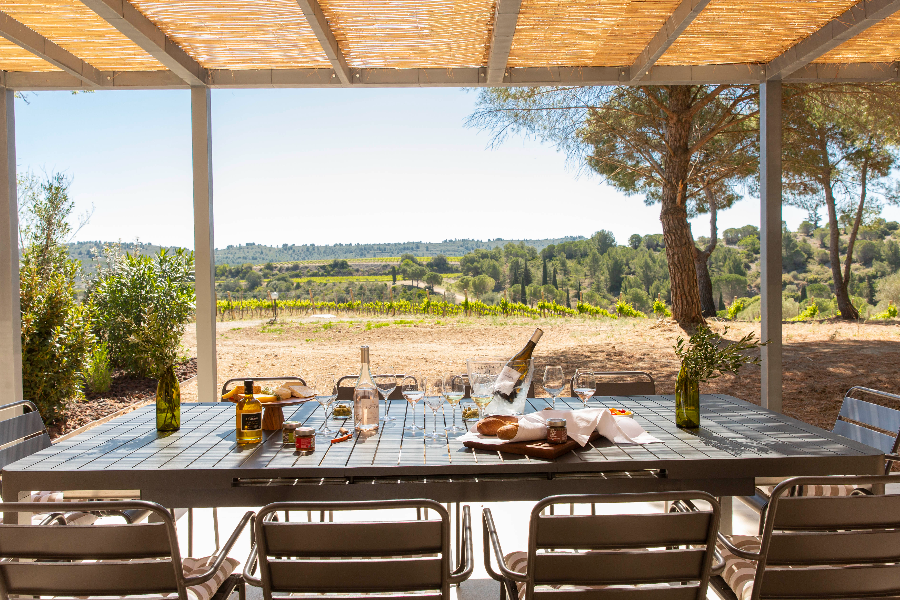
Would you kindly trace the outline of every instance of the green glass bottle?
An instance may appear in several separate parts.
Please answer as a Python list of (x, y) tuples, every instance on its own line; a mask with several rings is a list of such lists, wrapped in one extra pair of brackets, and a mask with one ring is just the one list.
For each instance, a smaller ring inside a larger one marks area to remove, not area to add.
[(156, 397), (156, 422), (157, 430), (161, 432), (169, 432), (178, 431), (180, 427), (180, 386), (172, 364), (162, 370), (159, 378)]
[(682, 366), (679, 372), (676, 383), (676, 426), (683, 428), (698, 428), (700, 424), (699, 387), (699, 382), (695, 377), (691, 377)]

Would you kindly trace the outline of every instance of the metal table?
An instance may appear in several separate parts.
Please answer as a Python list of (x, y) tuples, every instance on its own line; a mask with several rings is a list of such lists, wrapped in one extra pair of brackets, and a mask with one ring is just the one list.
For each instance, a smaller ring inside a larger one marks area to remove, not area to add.
[[(429, 498), (440, 502), (534, 500), (560, 493), (638, 492), (657, 490), (703, 490), (718, 496), (752, 495), (755, 478), (837, 474), (879, 474), (885, 461), (880, 451), (727, 395), (701, 395), (702, 428), (694, 432), (678, 429), (674, 423), (674, 397), (672, 396), (595, 397), (589, 405), (625, 407), (634, 411), (637, 422), (664, 443), (641, 446), (617, 446), (604, 439), (552, 461), (466, 448), (454, 438), (438, 446), (404, 433), (399, 424), (412, 413), (405, 401), (393, 401), (381, 406), (399, 421), (370, 436), (332, 445), (320, 439), (314, 456), (298, 456), (291, 447), (282, 446), (280, 432), (265, 432), (265, 442), (254, 446), (236, 446), (234, 407), (231, 403), (183, 404), (181, 431), (169, 434), (156, 433), (154, 406), (146, 406), (7, 466), (2, 473), (3, 501), (15, 501), (30, 490), (125, 490), (168, 507), (256, 506), (279, 500), (344, 500), (402, 498)], [(298, 406), (290, 419), (318, 428), (324, 413), (316, 402)], [(418, 408), (416, 420), (430, 431), (433, 419), (427, 407)], [(542, 398), (529, 401), (531, 411), (547, 406)], [(559, 399), (573, 408), (581, 407), (579, 400)], [(437, 415), (441, 427), (451, 416)]]

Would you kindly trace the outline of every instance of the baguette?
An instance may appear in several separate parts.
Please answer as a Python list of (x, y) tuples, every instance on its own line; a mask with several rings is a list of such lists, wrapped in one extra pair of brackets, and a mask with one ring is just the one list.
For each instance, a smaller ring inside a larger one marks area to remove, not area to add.
[(486, 417), (477, 423), (477, 432), (484, 435), (497, 435), (497, 431), (502, 427), (511, 423), (517, 423), (518, 419), (514, 416), (501, 415)]
[(517, 434), (519, 426), (518, 423), (510, 423), (498, 429), (497, 435), (500, 439), (505, 440), (512, 440)]

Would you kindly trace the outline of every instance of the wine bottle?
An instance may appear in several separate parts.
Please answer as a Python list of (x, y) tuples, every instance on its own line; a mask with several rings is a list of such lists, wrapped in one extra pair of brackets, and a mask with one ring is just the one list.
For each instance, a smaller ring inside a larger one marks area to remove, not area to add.
[(377, 388), (373, 381), (370, 371), (369, 362), (369, 346), (361, 346), (361, 368), (354, 391), (354, 426), (357, 431), (374, 431), (379, 426), (379, 396)]
[(512, 401), (517, 392), (517, 388), (521, 387), (528, 375), (529, 369), (527, 361), (532, 358), (534, 348), (544, 333), (541, 329), (537, 328), (531, 338), (519, 352), (509, 360), (496, 380), (495, 389), (496, 394), (507, 401)]
[(245, 379), (244, 386), (244, 392), (241, 396), (236, 406), (236, 440), (238, 444), (245, 444), (260, 443), (262, 439), (262, 405), (254, 395), (254, 381)]

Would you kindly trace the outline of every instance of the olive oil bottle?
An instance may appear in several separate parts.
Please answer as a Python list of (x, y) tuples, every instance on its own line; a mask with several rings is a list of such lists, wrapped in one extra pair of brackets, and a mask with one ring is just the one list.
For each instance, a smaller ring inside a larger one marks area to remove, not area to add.
[(255, 383), (251, 380), (244, 380), (244, 392), (236, 406), (236, 440), (238, 444), (253, 444), (262, 442), (262, 406), (253, 393)]

